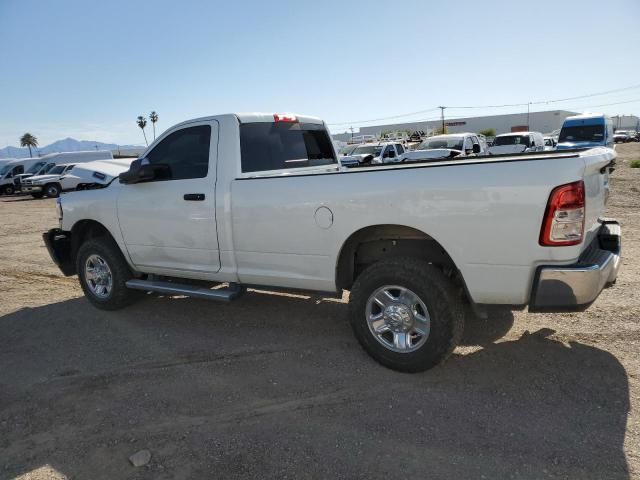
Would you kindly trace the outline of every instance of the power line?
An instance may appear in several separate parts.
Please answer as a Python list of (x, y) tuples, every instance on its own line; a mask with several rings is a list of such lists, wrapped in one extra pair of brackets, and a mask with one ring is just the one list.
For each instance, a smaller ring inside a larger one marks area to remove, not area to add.
[(353, 121), (349, 121), (337, 123), (333, 123), (327, 124), (330, 126), (335, 126), (351, 124), (365, 123), (384, 120), (400, 118), (420, 114), (427, 113), (433, 111), (438, 110), (438, 106), (434, 108), (408, 113), (386, 117), (383, 117), (374, 119)]
[[(556, 99), (529, 102), (506, 104), (463, 106), (455, 106), (435, 107), (428, 109), (419, 111), (372, 119), (334, 123), (327, 124), (330, 126), (338, 126), (350, 124), (359, 124), (385, 120), (397, 119), (438, 110), (443, 108), (458, 109), (475, 109), (498, 108), (503, 108), (524, 106), (557, 103), (584, 98), (588, 98), (640, 88), (640, 84), (629, 86), (611, 90), (571, 97)], [(612, 104), (598, 105), (599, 106), (616, 105), (613, 102)], [(631, 101), (620, 103), (633, 103)]]
[(596, 105), (592, 105), (584, 107), (578, 107), (580, 108), (574, 107), (574, 109), (594, 108), (623, 104), (629, 103), (640, 102), (640, 98), (636, 99), (605, 104)]
[(591, 94), (565, 98), (545, 101), (531, 102), (534, 104), (538, 104), (553, 103), (562, 102), (570, 100), (586, 98), (614, 93), (640, 88), (640, 84), (635, 85), (612, 90), (596, 93)]

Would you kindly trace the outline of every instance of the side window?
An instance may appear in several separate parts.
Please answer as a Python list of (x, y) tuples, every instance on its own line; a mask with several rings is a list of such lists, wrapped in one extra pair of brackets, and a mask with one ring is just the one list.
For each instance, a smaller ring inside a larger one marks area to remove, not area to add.
[(395, 151), (393, 147), (393, 145), (388, 145), (386, 146), (383, 154), (383, 158), (394, 158), (395, 156)]
[(473, 148), (472, 141), (471, 137), (465, 137), (463, 149), (467, 150), (471, 150)]
[(14, 168), (10, 176), (12, 177), (16, 175), (18, 175), (24, 173), (24, 167), (23, 165), (19, 165)]
[(396, 144), (396, 148), (398, 155), (402, 155), (404, 153), (404, 149), (402, 145), (400, 144)]
[(530, 143), (531, 147), (535, 147), (537, 146), (535, 140), (535, 136), (530, 136)]
[(149, 163), (156, 164), (165, 164), (170, 167), (171, 175), (169, 180), (176, 180), (198, 178), (203, 178), (207, 176), (209, 164), (209, 151), (211, 132), (211, 126), (203, 125), (181, 129), (172, 133), (161, 141), (147, 156)]
[(65, 168), (64, 173), (67, 173), (71, 171), (75, 166), (76, 165), (70, 165)]

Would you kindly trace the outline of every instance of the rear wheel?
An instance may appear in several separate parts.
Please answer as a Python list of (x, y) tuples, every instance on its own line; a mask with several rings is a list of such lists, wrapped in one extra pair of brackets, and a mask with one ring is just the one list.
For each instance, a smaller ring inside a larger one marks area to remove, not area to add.
[(349, 315), (352, 328), (361, 345), (378, 362), (393, 369), (406, 372), (420, 372), (436, 366), (447, 358), (461, 339), (464, 321), (463, 303), (457, 288), (438, 268), (419, 259), (399, 258), (380, 261), (368, 267), (357, 279), (351, 291), (349, 305)]
[(52, 184), (47, 184), (44, 188), (44, 194), (48, 197), (53, 198), (58, 198), (61, 192), (61, 188), (60, 185), (55, 183), (50, 183)]
[(126, 287), (126, 281), (134, 277), (119, 248), (111, 238), (105, 237), (98, 237), (87, 241), (80, 246), (76, 260), (76, 266), (81, 286), (87, 299), (96, 307), (105, 310), (114, 310), (122, 308), (132, 303), (143, 294), (138, 291), (132, 290)]

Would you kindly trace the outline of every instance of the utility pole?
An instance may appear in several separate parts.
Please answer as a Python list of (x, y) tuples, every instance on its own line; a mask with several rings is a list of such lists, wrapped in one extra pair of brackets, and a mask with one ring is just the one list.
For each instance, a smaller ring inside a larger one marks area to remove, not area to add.
[(445, 106), (440, 106), (437, 108), (441, 109), (441, 116), (442, 130), (442, 134), (445, 134), (445, 129), (444, 114)]
[(354, 133), (354, 127), (351, 126), (350, 128), (351, 134), (351, 140), (353, 143)]
[(527, 129), (530, 130), (530, 108), (531, 102), (528, 102), (527, 105)]

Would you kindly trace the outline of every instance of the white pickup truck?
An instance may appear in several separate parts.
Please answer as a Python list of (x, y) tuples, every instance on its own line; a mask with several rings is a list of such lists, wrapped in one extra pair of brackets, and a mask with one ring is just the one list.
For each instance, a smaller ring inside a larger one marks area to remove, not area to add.
[(373, 357), (386, 366), (403, 371), (421, 371), (442, 362), (462, 336), (465, 302), (482, 315), (486, 304), (529, 306), (531, 311), (582, 310), (594, 301), (604, 287), (615, 281), (620, 262), (620, 226), (614, 221), (603, 218), (615, 152), (609, 148), (396, 164), (371, 165), (352, 169), (340, 168), (325, 122), (313, 117), (271, 114), (229, 114), (191, 120), (170, 128), (152, 144), (138, 161), (107, 185), (67, 194), (57, 200), (60, 225), (42, 235), (50, 254), (65, 275), (77, 274), (86, 296), (97, 308), (112, 310), (123, 307), (149, 291), (229, 301), (251, 286), (339, 293), (350, 290), (348, 313), (356, 338)]

